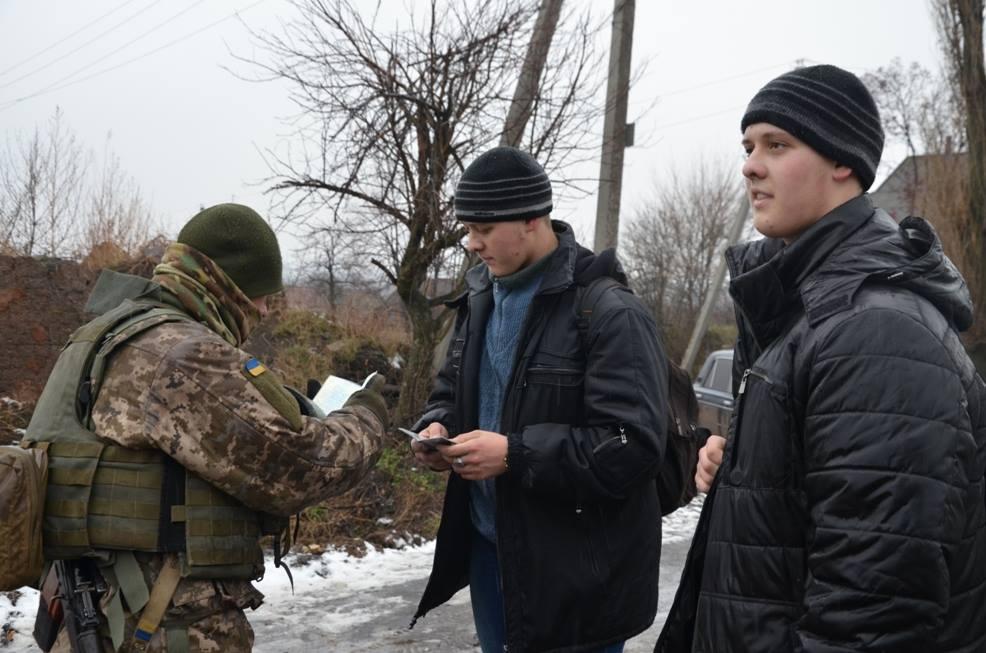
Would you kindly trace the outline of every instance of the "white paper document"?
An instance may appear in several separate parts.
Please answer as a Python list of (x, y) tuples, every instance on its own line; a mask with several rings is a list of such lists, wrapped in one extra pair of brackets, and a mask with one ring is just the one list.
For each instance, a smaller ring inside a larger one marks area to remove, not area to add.
[(377, 372), (373, 372), (360, 384), (353, 381), (332, 375), (328, 376), (323, 383), (321, 388), (312, 400), (316, 407), (327, 414), (342, 407), (353, 393), (366, 387), (377, 374)]

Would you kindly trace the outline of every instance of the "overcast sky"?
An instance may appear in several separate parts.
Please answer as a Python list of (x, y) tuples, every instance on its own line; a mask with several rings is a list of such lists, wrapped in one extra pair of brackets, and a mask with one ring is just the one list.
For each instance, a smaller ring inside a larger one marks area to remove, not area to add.
[[(241, 81), (224, 67), (249, 72), (229, 52), (250, 56), (254, 48), (243, 22), (253, 28), (277, 30), (278, 20), (294, 12), (287, 0), (0, 0), (0, 133), (7, 138), (44, 124), (58, 106), (82, 142), (99, 153), (108, 137), (125, 170), (135, 178), (172, 236), (200, 206), (225, 201), (240, 201), (265, 212), (269, 202), (258, 183), (268, 173), (258, 151), (276, 146), (287, 129), (279, 119), (293, 113), (282, 85)], [(626, 219), (673, 169), (685, 174), (698, 160), (722, 157), (740, 173), (739, 121), (746, 104), (759, 87), (798, 62), (835, 64), (860, 73), (888, 64), (895, 56), (937, 70), (939, 54), (927, 0), (642, 0), (637, 3), (633, 50), (634, 67), (646, 64), (642, 78), (631, 91), (629, 120), (635, 120), (638, 145), (626, 151), (622, 214)], [(584, 236), (592, 236), (595, 198), (556, 207), (556, 215), (572, 221)], [(611, 0), (595, 0), (591, 8), (602, 17), (613, 8)], [(892, 151), (886, 156), (877, 184), (901, 155)], [(371, 12), (376, 0), (353, 0)], [(421, 0), (403, 0), (394, 11)], [(588, 7), (586, 0), (569, 0)]]

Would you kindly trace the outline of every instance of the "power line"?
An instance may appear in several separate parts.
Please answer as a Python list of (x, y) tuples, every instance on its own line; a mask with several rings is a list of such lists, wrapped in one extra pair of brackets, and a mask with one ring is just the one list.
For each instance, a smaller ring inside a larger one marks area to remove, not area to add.
[(744, 109), (747, 105), (740, 105), (693, 117), (679, 121), (659, 125), (654, 128), (656, 130), (661, 130), (673, 127), (698, 121), (732, 112), (738, 111)]
[(659, 94), (660, 98), (673, 96), (679, 94), (701, 89), (742, 78), (758, 74), (784, 66), (788, 66), (793, 62), (787, 61), (769, 66), (706, 82), (692, 86), (676, 89), (669, 92)]
[[(749, 71), (688, 87), (677, 89), (667, 93), (659, 94), (659, 97), (665, 97), (700, 89), (741, 78), (761, 73), (784, 66), (802, 66), (808, 63), (821, 63), (807, 58), (800, 58), (793, 61), (783, 62), (755, 70)], [(723, 109), (678, 121), (657, 125), (654, 130), (662, 130), (699, 121), (744, 109), (745, 105)]]
[(67, 53), (4, 84), (0, 85), (0, 89), (8, 87), (19, 81), (31, 76), (48, 68), (52, 65), (67, 58), (68, 57), (132, 20), (161, 2), (161, 0), (155, 0), (146, 6), (109, 28), (101, 32), (91, 39), (83, 43)]
[(101, 15), (69, 34), (59, 39), (50, 45), (41, 50), (36, 52), (8, 67), (0, 72), (0, 78), (9, 72), (47, 52), (82, 32), (107, 17), (126, 6), (137, 0), (126, 0), (126, 1)]
[[(76, 84), (81, 83), (96, 77), (115, 70), (145, 58), (195, 36), (225, 21), (238, 16), (264, 2), (266, 0), (258, 0), (242, 9), (238, 10), (203, 27), (133, 58), (78, 79), (57, 86), (51, 85), (31, 94), (0, 103), (0, 113), (26, 100), (51, 92), (57, 91)], [(55, 83), (58, 84), (65, 79)]]
[[(206, 0), (197, 0), (190, 5), (176, 14), (152, 27), (134, 38), (106, 54), (47, 86), (42, 91), (53, 88), (74, 77), (80, 73), (90, 68), (103, 61), (168, 24), (204, 2)], [(0, 86), (1, 89), (6, 86)]]

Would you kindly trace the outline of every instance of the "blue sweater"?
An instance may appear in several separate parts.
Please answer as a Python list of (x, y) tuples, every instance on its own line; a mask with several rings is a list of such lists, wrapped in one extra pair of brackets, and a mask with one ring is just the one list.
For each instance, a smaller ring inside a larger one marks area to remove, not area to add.
[[(493, 279), (493, 295), (494, 307), (487, 322), (479, 376), (479, 429), (499, 433), (503, 404), (513, 370), (520, 337), (531, 301), (540, 285), (544, 270), (552, 256), (548, 255), (524, 269), (506, 277)], [(472, 523), (479, 533), (492, 542), (496, 539), (495, 520), (496, 507), (495, 498), (495, 478), (473, 482), (470, 489)]]

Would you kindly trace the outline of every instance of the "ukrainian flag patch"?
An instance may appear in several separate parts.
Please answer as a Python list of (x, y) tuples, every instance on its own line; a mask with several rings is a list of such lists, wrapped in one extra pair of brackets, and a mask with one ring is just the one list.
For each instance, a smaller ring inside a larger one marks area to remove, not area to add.
[(252, 377), (258, 377), (267, 371), (267, 369), (260, 361), (255, 358), (251, 358), (245, 365), (245, 369)]

